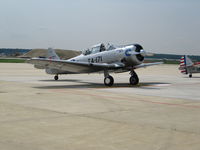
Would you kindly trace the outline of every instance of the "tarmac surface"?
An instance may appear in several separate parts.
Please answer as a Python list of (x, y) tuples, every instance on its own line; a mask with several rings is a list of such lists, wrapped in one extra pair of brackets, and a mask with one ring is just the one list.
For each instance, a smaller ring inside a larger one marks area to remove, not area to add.
[(54, 81), (52, 76), (47, 74), (42, 70), (35, 69), (31, 64), (24, 64), (0, 63), (0, 149), (5, 150), (103, 150), (183, 150), (200, 150), (200, 74), (194, 74), (192, 79), (179, 73), (177, 65), (160, 65), (136, 70), (140, 79), (140, 84), (137, 86), (129, 86), (129, 73), (116, 74), (112, 74), (115, 80), (114, 87), (105, 87), (103, 83), (103, 74), (61, 75), (59, 81)]

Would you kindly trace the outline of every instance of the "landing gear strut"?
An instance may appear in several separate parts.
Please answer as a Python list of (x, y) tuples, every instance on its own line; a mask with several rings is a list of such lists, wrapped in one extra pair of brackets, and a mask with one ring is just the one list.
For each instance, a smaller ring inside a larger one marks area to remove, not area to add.
[(55, 75), (54, 78), (54, 80), (58, 80), (59, 79), (58, 75)]
[(139, 83), (139, 79), (135, 71), (133, 70), (132, 69), (130, 73), (131, 75), (131, 76), (129, 80), (130, 84), (133, 85), (137, 85)]
[[(104, 80), (104, 84), (107, 86), (112, 86), (114, 84), (114, 80), (112, 76), (110, 76), (107, 70), (104, 70), (104, 78), (105, 76)], [(129, 80), (131, 85), (137, 85), (139, 83), (139, 79), (135, 71), (132, 69), (130, 73), (131, 75), (130, 79)]]
[(105, 76), (104, 80), (104, 84), (107, 86), (112, 86), (114, 82), (114, 80), (112, 76), (111, 77), (106, 69), (104, 72), (104, 78)]

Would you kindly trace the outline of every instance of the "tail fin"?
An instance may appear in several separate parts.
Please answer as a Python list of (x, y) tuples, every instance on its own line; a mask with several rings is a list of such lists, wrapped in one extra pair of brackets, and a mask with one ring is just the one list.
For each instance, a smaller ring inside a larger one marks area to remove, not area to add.
[(188, 74), (187, 66), (188, 67), (193, 65), (193, 63), (189, 57), (185, 55), (181, 57), (180, 61), (180, 65), (179, 70), (181, 70), (181, 73), (186, 74)]
[(56, 53), (54, 49), (50, 48), (48, 48), (48, 54), (47, 55), (48, 59), (54, 59), (59, 60), (60, 58)]
[(191, 66), (194, 64), (190, 58), (186, 55), (185, 56), (185, 61), (186, 67)]

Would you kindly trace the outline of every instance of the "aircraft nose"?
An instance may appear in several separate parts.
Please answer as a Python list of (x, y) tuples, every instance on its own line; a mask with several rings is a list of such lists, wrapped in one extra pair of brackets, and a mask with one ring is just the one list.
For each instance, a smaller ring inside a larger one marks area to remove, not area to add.
[(143, 61), (144, 60), (145, 52), (146, 51), (144, 51), (142, 46), (138, 44), (133, 45), (135, 46), (135, 52), (137, 53), (136, 56), (139, 61)]

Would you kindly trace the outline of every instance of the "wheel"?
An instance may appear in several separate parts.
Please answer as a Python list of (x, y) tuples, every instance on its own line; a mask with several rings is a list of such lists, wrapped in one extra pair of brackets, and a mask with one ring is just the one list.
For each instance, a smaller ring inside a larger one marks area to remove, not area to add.
[(109, 77), (105, 77), (104, 80), (104, 84), (107, 86), (112, 86), (114, 82), (114, 80), (112, 76), (107, 76)]
[(137, 85), (139, 83), (139, 79), (137, 75), (138, 74), (135, 74), (131, 76), (129, 80), (131, 85)]
[(192, 74), (189, 74), (189, 77), (192, 78)]
[(54, 80), (58, 80), (58, 75), (55, 75), (54, 78)]

